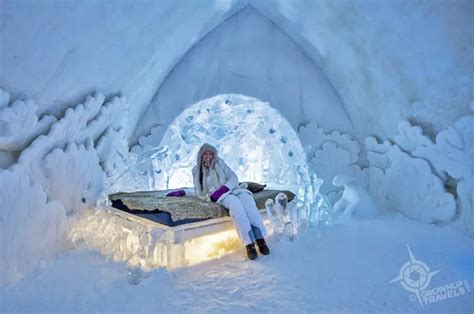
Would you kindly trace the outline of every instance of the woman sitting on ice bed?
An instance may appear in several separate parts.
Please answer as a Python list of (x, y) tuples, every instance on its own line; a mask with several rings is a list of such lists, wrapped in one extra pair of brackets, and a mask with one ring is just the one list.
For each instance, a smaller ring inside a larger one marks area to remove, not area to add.
[[(195, 193), (201, 200), (216, 202), (228, 209), (234, 225), (241, 240), (246, 247), (247, 254), (248, 258), (252, 260), (257, 257), (257, 252), (255, 246), (256, 243), (261, 254), (265, 255), (269, 255), (269, 249), (264, 239), (266, 231), (263, 221), (251, 192), (246, 189), (240, 188), (238, 184), (238, 177), (222, 159), (218, 157), (217, 149), (209, 144), (203, 144), (200, 149), (197, 156), (197, 164), (192, 170)], [(184, 191), (177, 191), (169, 194), (169, 196), (182, 196)]]

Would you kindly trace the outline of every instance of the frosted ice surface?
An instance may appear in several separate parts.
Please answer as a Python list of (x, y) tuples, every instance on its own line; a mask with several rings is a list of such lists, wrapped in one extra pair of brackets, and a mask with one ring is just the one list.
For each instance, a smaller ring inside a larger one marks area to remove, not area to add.
[(456, 211), (456, 205), (452, 194), (446, 192), (441, 179), (432, 173), (430, 166), (426, 160), (419, 158), (414, 158), (403, 152), (397, 145), (393, 145), (386, 153), (379, 154), (375, 153), (371, 155), (375, 156), (378, 155), (386, 160), (389, 166), (383, 170), (377, 166), (372, 166), (371, 156), (369, 153), (369, 160), (371, 164), (369, 171), (370, 191), (378, 205), (382, 208), (400, 211), (410, 218), (427, 223), (448, 222), (454, 218)]
[(334, 205), (334, 211), (343, 211), (345, 216), (353, 216), (364, 218), (375, 216), (378, 212), (377, 207), (373, 199), (369, 195), (363, 186), (354, 178), (342, 175), (339, 175), (334, 178), (333, 183), (335, 186), (344, 186), (344, 192), (341, 199), (338, 200)]
[(19, 151), (28, 146), (30, 142), (40, 135), (46, 132), (56, 120), (55, 116), (46, 115), (42, 117), (38, 115), (38, 105), (29, 99), (24, 101), (17, 100), (10, 104), (9, 105), (10, 98), (9, 93), (1, 88), (0, 89), (0, 149), (8, 151)]
[(241, 95), (229, 94), (215, 96), (197, 103), (184, 110), (169, 127), (165, 133), (159, 147), (150, 148), (148, 152), (140, 153), (138, 163), (143, 167), (152, 164), (149, 170), (150, 180), (150, 189), (162, 189), (188, 187), (193, 185), (191, 170), (196, 163), (196, 155), (201, 145), (206, 142), (215, 146), (221, 156), (236, 173), (241, 181), (251, 181), (267, 184), (269, 188), (288, 189), (296, 193), (299, 198), (310, 201), (315, 191), (311, 189), (311, 179), (306, 161), (306, 156), (297, 134), (279, 112), (268, 104), (257, 99)]
[(284, 233), (287, 238), (291, 241), (294, 241), (296, 233), (294, 225), (291, 221), (289, 221), (285, 223), (284, 228)]
[(41, 185), (32, 181), (26, 168), (21, 165), (15, 165), (7, 169), (0, 169), (0, 217), (1, 224), (0, 233), (1, 237), (0, 246), (1, 257), (0, 278), (0, 286), (17, 281), (39, 265), (40, 261), (53, 255), (61, 242), (66, 222), (66, 216), (62, 204), (56, 200), (50, 201)]
[(422, 128), (419, 126), (412, 126), (410, 122), (405, 120), (401, 120), (398, 126), (399, 134), (394, 136), (394, 140), (400, 147), (406, 151), (411, 152), (415, 151), (417, 147), (421, 146), (421, 147), (433, 145), (431, 141), (427, 136), (423, 134)]

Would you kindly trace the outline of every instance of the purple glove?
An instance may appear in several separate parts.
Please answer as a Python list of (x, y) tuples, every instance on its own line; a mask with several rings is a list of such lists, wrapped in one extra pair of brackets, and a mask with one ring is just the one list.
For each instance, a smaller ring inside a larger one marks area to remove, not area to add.
[(225, 193), (229, 191), (229, 188), (226, 186), (224, 185), (219, 188), (219, 189), (212, 193), (210, 197), (213, 202), (215, 202)]
[(171, 192), (170, 192), (165, 196), (172, 197), (180, 197), (185, 195), (185, 191), (183, 190), (179, 190)]

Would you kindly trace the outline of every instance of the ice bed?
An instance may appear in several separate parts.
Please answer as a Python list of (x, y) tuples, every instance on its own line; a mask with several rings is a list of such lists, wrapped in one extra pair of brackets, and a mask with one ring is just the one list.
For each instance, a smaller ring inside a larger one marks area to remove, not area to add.
[[(172, 197), (165, 197), (170, 190), (164, 190), (162, 191), (149, 191), (121, 192), (108, 195), (113, 207), (122, 210), (128, 213), (142, 217), (158, 223), (166, 225), (171, 227), (215, 218), (219, 218), (229, 216), (227, 209), (217, 203), (207, 202), (201, 200), (194, 196)], [(253, 194), (257, 207), (262, 211), (265, 207), (265, 201), (268, 199), (275, 199), (276, 195), (281, 192), (285, 193), (288, 197), (288, 201), (292, 201), (295, 195), (289, 191), (265, 189), (263, 188), (254, 191)]]
[[(226, 209), (219, 204), (203, 201), (193, 196), (175, 197), (166, 197), (168, 191), (151, 191), (121, 192), (108, 195), (113, 206), (106, 206), (101, 210), (89, 211), (75, 225), (72, 237), (74, 241), (85, 241), (89, 247), (100, 251), (107, 256), (111, 256), (114, 260), (127, 262), (131, 266), (138, 266), (146, 270), (159, 267), (172, 268), (196, 264), (219, 257), (243, 247), (239, 239)], [(270, 198), (275, 199), (276, 195), (281, 192), (285, 193), (291, 202), (296, 196), (290, 191), (270, 190), (263, 190), (253, 194), (269, 234), (273, 232), (265, 210), (265, 201)]]

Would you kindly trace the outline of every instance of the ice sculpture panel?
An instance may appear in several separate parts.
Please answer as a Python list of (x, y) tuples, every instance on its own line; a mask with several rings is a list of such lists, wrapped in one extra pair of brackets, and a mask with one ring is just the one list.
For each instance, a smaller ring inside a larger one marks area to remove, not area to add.
[(333, 180), (333, 184), (337, 186), (344, 186), (344, 191), (343, 195), (334, 205), (334, 211), (338, 212), (339, 211), (344, 212), (345, 217), (354, 216), (363, 218), (372, 217), (376, 215), (378, 211), (377, 207), (374, 201), (370, 196), (362, 185), (355, 178), (338, 174)]
[(292, 190), (300, 199), (311, 202), (314, 193), (308, 171), (305, 153), (296, 133), (282, 115), (267, 103), (244, 95), (227, 94), (216, 96), (202, 101), (184, 110), (169, 127), (165, 133), (159, 147), (146, 149), (139, 156), (139, 165), (149, 167), (148, 171), (150, 176), (150, 189), (162, 189), (188, 187), (193, 185), (191, 170), (196, 163), (196, 155), (201, 145), (206, 142), (216, 146), (220, 155), (238, 175), (240, 181), (252, 181), (267, 184), (269, 188)]
[(31, 99), (25, 101), (17, 100), (9, 105), (10, 97), (8, 92), (0, 88), (0, 150), (15, 151), (20, 151), (29, 145), (29, 143), (41, 134), (46, 132), (57, 119), (53, 116), (49, 115), (41, 116), (38, 115), (38, 105), (34, 103)]
[(0, 234), (1, 238), (0, 245), (1, 256), (0, 279), (0, 286), (14, 282), (22, 278), (29, 272), (37, 267), (42, 259), (47, 258), (54, 254), (62, 241), (66, 217), (62, 204), (56, 200), (50, 201), (41, 185), (32, 181), (25, 166), (15, 165), (6, 170), (0, 168), (0, 219), (1, 223)]

